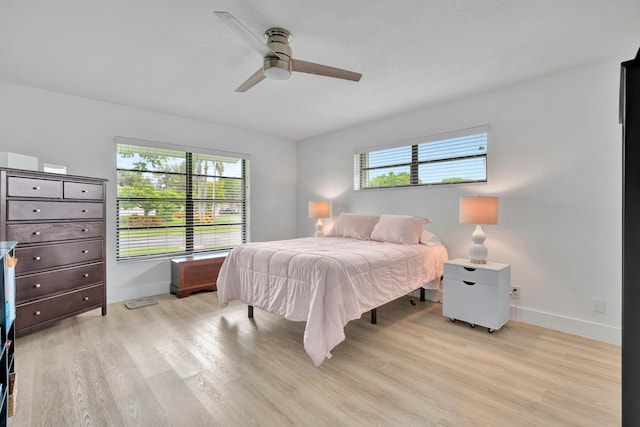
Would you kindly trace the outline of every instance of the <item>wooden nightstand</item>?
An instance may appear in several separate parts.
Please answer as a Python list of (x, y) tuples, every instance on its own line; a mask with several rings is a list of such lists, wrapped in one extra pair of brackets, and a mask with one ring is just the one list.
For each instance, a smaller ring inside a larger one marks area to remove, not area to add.
[(452, 321), (461, 320), (469, 323), (473, 327), (480, 325), (488, 328), (490, 333), (501, 328), (509, 319), (510, 315), (510, 265), (490, 262), (483, 264), (472, 263), (467, 259), (456, 259), (445, 263), (444, 270), (443, 299), (443, 315), (450, 317)]
[(170, 292), (174, 294), (179, 298), (185, 297), (195, 292), (206, 290), (211, 291), (217, 291), (216, 285), (219, 272), (226, 258), (227, 252), (218, 254), (195, 255), (179, 258), (175, 258), (171, 260), (171, 281)]

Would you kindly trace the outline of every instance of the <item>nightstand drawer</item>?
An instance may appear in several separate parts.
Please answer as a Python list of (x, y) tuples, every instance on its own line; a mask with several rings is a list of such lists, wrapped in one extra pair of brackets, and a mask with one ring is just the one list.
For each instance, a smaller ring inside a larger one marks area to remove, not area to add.
[(496, 324), (498, 311), (498, 288), (497, 284), (488, 284), (476, 283), (454, 279), (449, 279), (445, 277), (443, 284), (443, 315), (449, 317), (485, 326), (492, 326)]
[(489, 284), (497, 284), (498, 271), (489, 270), (465, 265), (454, 265), (445, 263), (444, 270), (444, 276), (450, 278), (469, 282)]

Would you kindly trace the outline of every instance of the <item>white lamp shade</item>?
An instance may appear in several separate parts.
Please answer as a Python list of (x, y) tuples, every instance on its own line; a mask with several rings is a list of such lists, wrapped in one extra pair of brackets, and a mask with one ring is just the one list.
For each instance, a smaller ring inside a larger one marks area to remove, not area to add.
[(318, 201), (309, 201), (308, 208), (308, 214), (309, 218), (319, 219), (320, 218), (330, 218), (330, 201), (316, 200)]
[(498, 220), (498, 197), (478, 196), (472, 196), (470, 197), (460, 197), (459, 221), (460, 223), (481, 224), (497, 224)]

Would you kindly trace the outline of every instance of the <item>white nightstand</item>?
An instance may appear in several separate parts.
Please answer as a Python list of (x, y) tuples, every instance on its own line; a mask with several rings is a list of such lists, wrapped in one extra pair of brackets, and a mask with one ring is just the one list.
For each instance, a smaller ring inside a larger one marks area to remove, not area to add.
[(460, 320), (467, 322), (473, 327), (480, 325), (488, 328), (490, 333), (501, 328), (510, 318), (510, 265), (490, 262), (483, 264), (472, 263), (467, 259), (455, 259), (445, 263), (444, 270), (443, 299), (443, 315), (451, 318), (451, 321)]

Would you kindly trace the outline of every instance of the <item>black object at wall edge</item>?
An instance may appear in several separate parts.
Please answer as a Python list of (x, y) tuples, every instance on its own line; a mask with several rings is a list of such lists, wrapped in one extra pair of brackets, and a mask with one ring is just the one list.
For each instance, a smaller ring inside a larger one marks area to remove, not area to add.
[(622, 167), (622, 284), (622, 425), (630, 427), (640, 425), (640, 407), (637, 400), (640, 395), (640, 311), (637, 307), (640, 303), (640, 276), (633, 266), (640, 261), (640, 48), (635, 59), (621, 63), (620, 100), (620, 120), (623, 126)]

